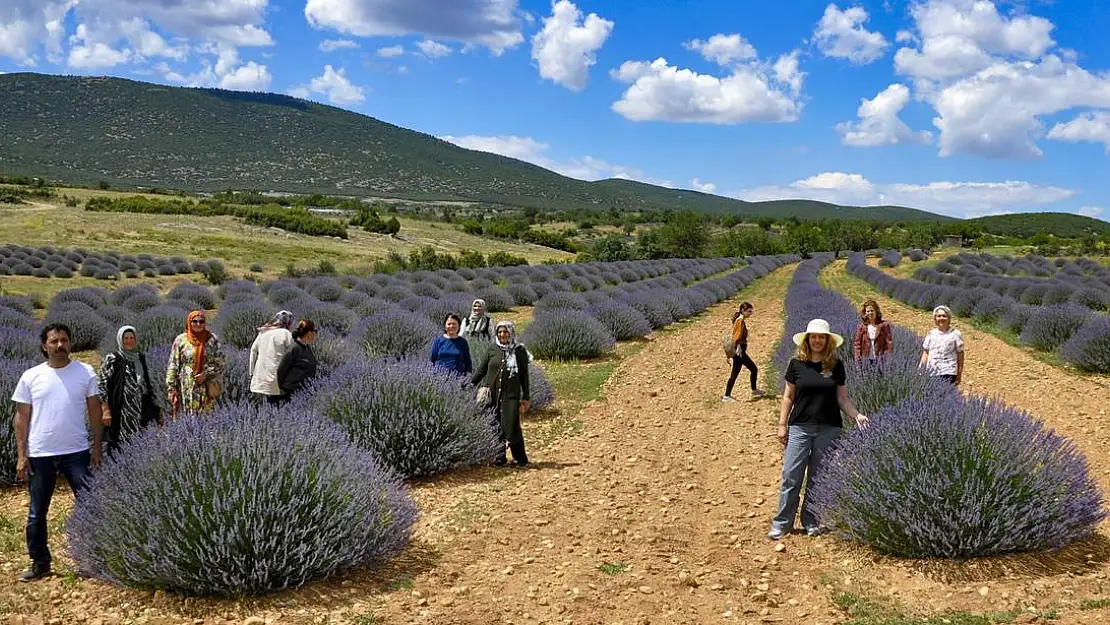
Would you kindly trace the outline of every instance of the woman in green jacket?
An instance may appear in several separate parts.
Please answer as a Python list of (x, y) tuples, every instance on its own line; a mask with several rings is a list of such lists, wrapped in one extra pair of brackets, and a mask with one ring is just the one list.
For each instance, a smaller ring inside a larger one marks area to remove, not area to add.
[[(530, 357), (525, 347), (516, 341), (513, 324), (506, 320), (496, 324), (494, 347), (478, 362), (471, 380), (479, 389), (479, 397), (488, 397), (485, 405), (493, 404), (501, 439), (511, 450), (514, 461), (520, 468), (528, 465), (520, 419), (521, 414), (527, 413), (530, 407), (529, 366)], [(494, 462), (498, 466), (507, 465), (507, 458), (503, 451), (501, 457)]]

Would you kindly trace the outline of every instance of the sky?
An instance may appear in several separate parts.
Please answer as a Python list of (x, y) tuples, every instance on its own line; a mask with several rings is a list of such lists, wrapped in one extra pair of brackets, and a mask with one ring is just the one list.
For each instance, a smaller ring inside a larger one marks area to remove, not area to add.
[(0, 72), (119, 76), (158, 83), (284, 93), (355, 111), (467, 147), (519, 158), (581, 180), (624, 178), (749, 200), (808, 198), (854, 205), (905, 205), (961, 218), (1017, 212), (1056, 211), (1110, 218), (1110, 40), (1102, 36), (1110, 19), (1110, 4), (1104, 0), (871, 0), (860, 2), (725, 0), (47, 0), (1, 0), (0, 5)]

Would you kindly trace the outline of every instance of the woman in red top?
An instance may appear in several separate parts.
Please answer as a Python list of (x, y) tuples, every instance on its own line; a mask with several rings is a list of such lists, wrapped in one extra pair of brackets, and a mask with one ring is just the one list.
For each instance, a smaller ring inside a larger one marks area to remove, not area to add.
[(881, 310), (876, 300), (870, 298), (864, 301), (860, 311), (861, 321), (856, 332), (854, 342), (854, 357), (857, 361), (867, 359), (873, 362), (881, 355), (893, 353), (893, 338), (892, 325), (888, 322), (883, 320)]

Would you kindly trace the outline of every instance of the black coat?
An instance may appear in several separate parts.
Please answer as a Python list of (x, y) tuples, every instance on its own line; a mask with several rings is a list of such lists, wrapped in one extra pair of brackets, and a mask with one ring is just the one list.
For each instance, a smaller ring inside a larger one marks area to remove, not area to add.
[(317, 374), (317, 357), (312, 347), (297, 340), (285, 354), (279, 366), (277, 379), (279, 387), (283, 394), (290, 394), (300, 389)]

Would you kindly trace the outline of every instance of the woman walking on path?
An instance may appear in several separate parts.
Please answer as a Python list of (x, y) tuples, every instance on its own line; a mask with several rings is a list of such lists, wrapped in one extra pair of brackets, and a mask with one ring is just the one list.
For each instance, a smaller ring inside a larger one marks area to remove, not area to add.
[(750, 399), (756, 399), (764, 396), (764, 392), (757, 388), (758, 368), (747, 352), (748, 330), (745, 322), (754, 312), (754, 307), (750, 302), (745, 302), (740, 305), (739, 310), (733, 317), (733, 321), (730, 345), (734, 346), (730, 358), (732, 367), (722, 402), (733, 402), (732, 391), (736, 380), (742, 368), (746, 366), (750, 373)]
[(305, 387), (308, 382), (315, 378), (317, 372), (318, 362), (313, 346), (317, 336), (317, 328), (312, 320), (302, 319), (292, 333), (293, 344), (283, 357), (278, 370), (277, 378), (282, 394), (276, 403), (280, 405), (290, 400), (292, 395)]
[(117, 350), (104, 356), (98, 376), (98, 394), (101, 401), (104, 439), (107, 454), (112, 455), (120, 445), (142, 429), (154, 423), (160, 424), (162, 420), (161, 410), (155, 400), (145, 356), (139, 349), (136, 331), (133, 326), (125, 325), (117, 331)]
[(294, 322), (294, 315), (286, 310), (281, 310), (266, 324), (256, 329), (258, 333), (251, 346), (249, 362), (250, 391), (263, 397), (271, 404), (281, 403), (283, 394), (278, 381), (278, 370), (283, 358), (294, 342), (291, 330)]
[(486, 302), (482, 299), (475, 299), (472, 304), (472, 310), (470, 316), (463, 320), (460, 333), (463, 338), (493, 342), (495, 340), (493, 320), (486, 312)]
[(893, 352), (893, 329), (891, 324), (883, 319), (881, 310), (876, 300), (869, 298), (864, 301), (860, 311), (861, 322), (857, 328), (853, 345), (854, 358), (858, 361), (866, 359), (873, 363), (879, 357)]
[(471, 374), (473, 368), (469, 346), (466, 340), (458, 335), (462, 321), (458, 315), (451, 313), (446, 316), (444, 320), (445, 333), (435, 339), (431, 348), (430, 361), (437, 367), (449, 370), (461, 375)]
[[(514, 460), (519, 467), (527, 466), (528, 462), (519, 415), (527, 413), (530, 407), (529, 356), (524, 346), (516, 342), (514, 326), (511, 322), (503, 321), (496, 325), (495, 348), (480, 362), (472, 377), (472, 383), (480, 387), (480, 398), (489, 397), (483, 404), (493, 403), (501, 440), (511, 449)], [(508, 460), (503, 453), (494, 463), (498, 466), (504, 466)]]
[(920, 365), (926, 367), (930, 375), (938, 376), (957, 386), (961, 385), (964, 366), (965, 345), (961, 331), (951, 328), (951, 310), (948, 306), (940, 305), (933, 310), (933, 317), (937, 327), (931, 330), (924, 340)]
[(779, 540), (792, 530), (805, 477), (806, 498), (801, 511), (801, 520), (807, 535), (815, 536), (821, 533), (819, 521), (809, 508), (813, 485), (813, 476), (818, 472), (831, 445), (843, 431), (842, 411), (852, 418), (860, 428), (868, 425), (868, 417), (858, 412), (846, 393), (846, 372), (844, 364), (836, 355), (836, 349), (844, 343), (843, 337), (831, 332), (828, 322), (822, 319), (812, 319), (805, 331), (794, 335), (793, 339), (798, 348), (785, 373), (786, 386), (781, 405), (777, 435), (784, 448), (784, 456), (778, 513), (773, 519), (769, 538)]
[(224, 363), (217, 336), (206, 328), (206, 313), (202, 310), (196, 310), (188, 314), (185, 332), (177, 336), (173, 342), (165, 379), (173, 420), (183, 413), (196, 414), (211, 411), (222, 390), (222, 378), (224, 370)]

